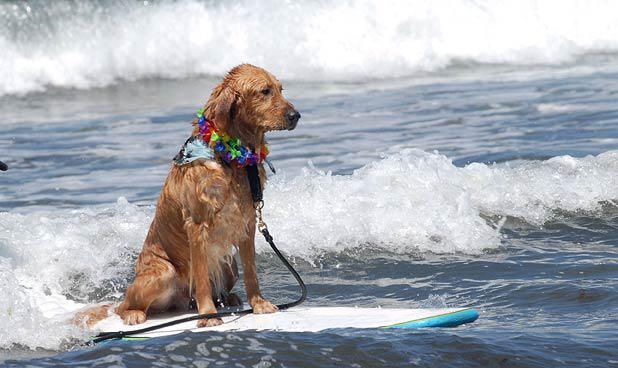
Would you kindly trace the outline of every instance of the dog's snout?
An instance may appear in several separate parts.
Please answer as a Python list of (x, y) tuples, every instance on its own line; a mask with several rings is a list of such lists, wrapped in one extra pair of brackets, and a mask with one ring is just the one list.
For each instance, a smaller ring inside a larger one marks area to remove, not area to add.
[(296, 126), (301, 116), (299, 112), (294, 109), (291, 109), (287, 111), (285, 115), (288, 126), (288, 130), (293, 130)]

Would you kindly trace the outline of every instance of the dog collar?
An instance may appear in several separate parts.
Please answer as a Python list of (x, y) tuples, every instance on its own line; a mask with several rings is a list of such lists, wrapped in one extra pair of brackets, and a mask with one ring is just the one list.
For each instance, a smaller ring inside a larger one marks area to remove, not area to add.
[[(269, 152), (267, 144), (263, 144), (257, 152), (242, 144), (239, 138), (230, 136), (217, 130), (212, 122), (208, 120), (204, 113), (204, 109), (199, 109), (197, 113), (199, 133), (189, 138), (182, 147), (180, 151), (173, 160), (176, 165), (183, 165), (199, 159), (213, 160), (217, 154), (224, 162), (242, 168), (251, 165), (256, 165), (265, 161)], [(268, 164), (274, 172), (273, 166), (269, 163)]]

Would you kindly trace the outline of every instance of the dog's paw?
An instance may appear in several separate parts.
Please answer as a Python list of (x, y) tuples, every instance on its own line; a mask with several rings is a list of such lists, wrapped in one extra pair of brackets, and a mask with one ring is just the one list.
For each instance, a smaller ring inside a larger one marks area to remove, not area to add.
[(223, 324), (223, 320), (220, 318), (207, 318), (209, 319), (204, 319), (198, 320), (197, 325), (198, 328), (207, 327), (212, 327), (217, 326)]
[(253, 304), (252, 302), (253, 313), (258, 314), (262, 314), (273, 313), (277, 311), (278, 307), (270, 302), (262, 298), (258, 298)]
[(121, 318), (123, 319), (124, 324), (128, 325), (132, 325), (144, 323), (146, 321), (147, 317), (146, 313), (140, 310), (127, 310), (122, 314)]

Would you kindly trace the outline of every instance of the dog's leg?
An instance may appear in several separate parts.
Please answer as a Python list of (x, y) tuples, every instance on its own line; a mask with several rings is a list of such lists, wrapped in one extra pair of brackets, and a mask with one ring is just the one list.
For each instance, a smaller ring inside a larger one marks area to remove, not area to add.
[[(208, 314), (217, 312), (212, 296), (213, 291), (210, 279), (208, 265), (208, 256), (207, 252), (208, 244), (204, 241), (203, 226), (189, 220), (185, 223), (185, 227), (191, 249), (191, 270), (193, 279), (195, 283), (195, 297), (197, 304), (199, 314)], [(209, 327), (223, 324), (222, 318), (209, 318), (200, 320), (196, 323), (198, 327)]]
[(272, 313), (278, 310), (276, 306), (270, 302), (262, 298), (259, 287), (256, 270), (255, 257), (255, 246), (254, 242), (255, 234), (255, 221), (249, 225), (248, 238), (240, 243), (239, 246), (240, 255), (243, 268), (244, 281), (249, 303), (253, 309), (253, 312), (257, 314)]
[(225, 260), (221, 261), (221, 266), (222, 276), (224, 290), (219, 291), (215, 290), (214, 291), (213, 299), (220, 299), (224, 306), (242, 306), (242, 301), (236, 293), (232, 293), (231, 291), (235, 285), (239, 278), (239, 274), (236, 260), (233, 256), (229, 262)]
[(156, 304), (166, 304), (173, 290), (175, 275), (175, 268), (167, 261), (148, 251), (146, 246), (145, 250), (140, 254), (136, 268), (136, 276), (134, 282), (127, 290), (124, 301), (116, 308), (116, 313), (123, 319), (124, 323), (130, 325), (139, 324), (145, 322), (147, 318), (147, 312), (151, 305)]

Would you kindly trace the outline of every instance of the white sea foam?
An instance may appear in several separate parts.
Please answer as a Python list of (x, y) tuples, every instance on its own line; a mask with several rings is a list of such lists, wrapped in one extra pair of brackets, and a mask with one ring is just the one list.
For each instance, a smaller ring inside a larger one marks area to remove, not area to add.
[(273, 233), (289, 253), (307, 257), (323, 251), (340, 251), (369, 243), (376, 243), (394, 251), (420, 251), (473, 253), (500, 245), (499, 225), (487, 222), (483, 217), (517, 217), (539, 226), (553, 217), (555, 210), (573, 211), (599, 209), (601, 203), (616, 201), (618, 197), (618, 151), (610, 151), (595, 157), (577, 158), (562, 156), (541, 162), (535, 161), (517, 164), (487, 165), (475, 162), (461, 169), (453, 165), (450, 159), (437, 153), (428, 153), (418, 150), (406, 150), (355, 171), (352, 176), (339, 176), (307, 169), (301, 176), (288, 180), (273, 180), (266, 192), (266, 215)]
[(0, 348), (9, 348), (14, 344), (52, 349), (57, 349), (62, 341), (70, 337), (80, 337), (85, 334), (67, 323), (73, 312), (83, 306), (91, 292), (105, 282), (108, 289), (110, 281), (127, 278), (133, 266), (133, 255), (137, 254), (150, 221), (148, 212), (128, 203), (121, 197), (116, 205), (108, 209), (89, 209), (24, 215), (9, 213), (0, 213), (0, 309)]
[(133, 80), (152, 77), (177, 78), (206, 74), (219, 75), (240, 62), (250, 62), (264, 66), (283, 78), (306, 80), (357, 80), (406, 76), (420, 72), (435, 71), (458, 62), (521, 64), (558, 64), (572, 61), (579, 56), (590, 53), (612, 53), (618, 51), (618, 2), (601, 0), (591, 1), (572, 0), (554, 1), (460, 1), (398, 0), (386, 2), (375, 0), (327, 2), (321, 1), (250, 0), (229, 2), (205, 2), (194, 0), (156, 2), (81, 2), (55, 1), (51, 4), (3, 2), (0, 7), (0, 94), (20, 94), (42, 90), (49, 86), (87, 88), (107, 85), (119, 80)]
[[(444, 155), (416, 150), (406, 150), (372, 163), (348, 176), (342, 176), (306, 169), (302, 175), (289, 179), (282, 177), (272, 179), (265, 194), (267, 222), (279, 245), (286, 253), (311, 260), (325, 252), (341, 252), (373, 243), (395, 252), (475, 253), (500, 246), (501, 242), (500, 226), (489, 221), (486, 217), (515, 216), (538, 226), (553, 217), (555, 211), (596, 211), (605, 202), (618, 204), (618, 150), (581, 158), (563, 156), (544, 161), (491, 165), (475, 163), (458, 168)], [(0, 329), (0, 349), (17, 343), (32, 347), (57, 348), (63, 338), (80, 335), (61, 320), (66, 313), (81, 307), (81, 303), (98, 301), (106, 296), (91, 296), (90, 291), (103, 287), (110, 297), (110, 282), (119, 282), (118, 292), (123, 289), (152, 217), (153, 207), (138, 207), (121, 198), (110, 208), (91, 208), (26, 214), (0, 213)], [(267, 246), (260, 238), (257, 251), (266, 252)], [(51, 337), (46, 332), (51, 328), (58, 332)]]

